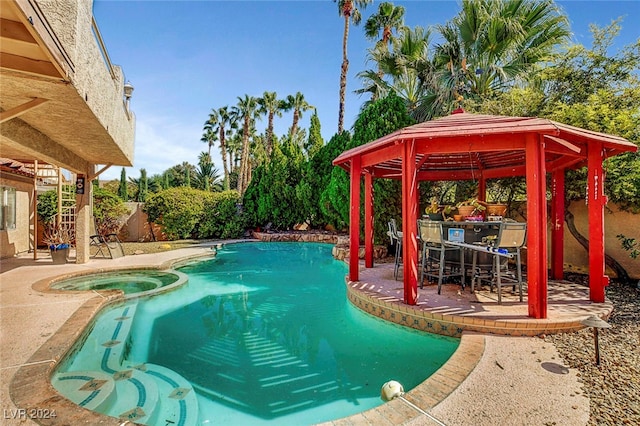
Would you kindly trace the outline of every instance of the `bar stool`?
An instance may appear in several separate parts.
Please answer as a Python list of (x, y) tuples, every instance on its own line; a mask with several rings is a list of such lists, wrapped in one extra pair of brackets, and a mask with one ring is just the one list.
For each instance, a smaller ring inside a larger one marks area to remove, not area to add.
[[(443, 279), (454, 276), (460, 276), (463, 290), (465, 286), (464, 251), (462, 247), (452, 246), (447, 246), (444, 237), (443, 227), (441, 222), (425, 220), (418, 220), (418, 227), (419, 237), (423, 244), (421, 258), (420, 288), (423, 288), (423, 284), (424, 276), (431, 277), (438, 277), (438, 293), (440, 295)], [(459, 272), (455, 272), (453, 267), (450, 266), (449, 273), (445, 275), (446, 257), (447, 252), (459, 253)], [(438, 258), (431, 256), (431, 251), (439, 252)], [(437, 270), (432, 262), (437, 259), (438, 261)]]
[(523, 288), (521, 265), (521, 251), (526, 241), (526, 223), (512, 222), (503, 222), (500, 226), (499, 234), (495, 242), (492, 246), (496, 249), (504, 252), (514, 254), (516, 261), (516, 268), (515, 275), (509, 271), (508, 262), (508, 258), (493, 253), (493, 260), (491, 270), (486, 272), (478, 271), (474, 274), (473, 280), (477, 280), (479, 285), (483, 281), (489, 281), (491, 292), (495, 283), (498, 293), (498, 303), (501, 304), (501, 289), (504, 279), (513, 286), (514, 292), (516, 284), (519, 289), (519, 301), (523, 301)]
[(402, 264), (402, 232), (397, 230), (397, 225), (395, 219), (391, 219), (388, 223), (389, 230), (387, 233), (391, 240), (391, 245), (395, 245), (394, 277), (397, 281), (398, 278), (398, 274), (400, 267)]

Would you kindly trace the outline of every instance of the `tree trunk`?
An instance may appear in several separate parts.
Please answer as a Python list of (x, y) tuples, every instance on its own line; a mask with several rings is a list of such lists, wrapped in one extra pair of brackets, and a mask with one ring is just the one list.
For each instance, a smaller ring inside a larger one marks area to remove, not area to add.
[[(578, 242), (584, 248), (589, 252), (589, 242), (576, 228), (574, 220), (574, 215), (568, 210), (568, 202), (565, 208), (565, 219), (568, 228), (571, 234)], [(615, 272), (619, 280), (624, 283), (630, 283), (631, 281), (629, 275), (622, 265), (621, 265), (612, 257), (605, 253), (605, 264)]]
[(347, 77), (349, 63), (347, 55), (347, 43), (349, 31), (349, 25), (350, 15), (345, 13), (344, 18), (345, 20), (342, 47), (343, 55), (343, 59), (341, 67), (340, 85), (339, 106), (338, 133), (342, 133), (344, 126), (344, 118), (345, 100)]
[(241, 199), (244, 194), (244, 192), (248, 184), (246, 181), (248, 163), (249, 137), (249, 130), (250, 118), (248, 114), (247, 114), (244, 119), (242, 152), (239, 172), (238, 177), (238, 191)]
[(297, 132), (299, 116), (299, 112), (298, 109), (294, 109), (293, 116), (293, 121), (291, 131), (291, 138), (293, 142), (293, 140)]
[(267, 162), (269, 161), (272, 150), (273, 144), (272, 140), (273, 130), (274, 111), (269, 111), (268, 121), (267, 136), (266, 152), (267, 154)]
[(224, 128), (221, 124), (219, 133), (221, 153), (223, 164), (224, 182), (223, 180), (224, 190), (230, 190), (229, 178), (230, 179), (229, 175), (229, 171), (226, 158), (227, 157), (226, 153), (226, 149), (225, 134)]

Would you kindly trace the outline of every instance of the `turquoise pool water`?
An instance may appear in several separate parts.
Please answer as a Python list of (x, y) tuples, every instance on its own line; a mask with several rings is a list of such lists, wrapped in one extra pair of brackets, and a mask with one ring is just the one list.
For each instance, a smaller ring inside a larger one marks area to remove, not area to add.
[[(157, 365), (155, 376), (167, 376), (174, 373), (189, 384), (179, 385), (179, 379), (165, 380), (176, 389), (193, 389), (197, 403), (197, 424), (247, 425), (252, 424), (312, 424), (348, 416), (381, 405), (380, 388), (387, 380), (397, 380), (408, 390), (425, 380), (449, 358), (458, 346), (459, 340), (416, 331), (385, 322), (359, 311), (347, 301), (344, 281), (346, 265), (331, 258), (331, 245), (302, 243), (244, 243), (225, 246), (215, 259), (191, 264), (178, 269), (190, 277), (187, 284), (166, 294), (142, 298), (102, 315), (74, 359), (66, 361), (59, 372), (77, 380), (92, 374), (79, 375), (72, 372), (96, 370), (122, 378), (122, 370), (127, 372), (133, 399), (149, 406), (150, 391), (140, 391), (145, 386), (139, 370), (151, 373)], [(149, 424), (165, 424), (167, 419), (178, 424), (186, 424), (191, 412), (187, 402), (175, 406), (179, 413), (170, 417), (165, 408), (152, 416), (146, 406), (137, 420)], [(124, 407), (105, 402), (97, 411), (123, 418)]]

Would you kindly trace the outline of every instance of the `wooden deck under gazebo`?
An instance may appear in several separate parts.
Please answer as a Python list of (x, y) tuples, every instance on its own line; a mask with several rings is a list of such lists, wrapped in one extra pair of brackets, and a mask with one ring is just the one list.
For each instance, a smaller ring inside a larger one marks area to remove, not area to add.
[(587, 199), (589, 211), (589, 273), (590, 301), (603, 303), (609, 279), (605, 274), (604, 249), (604, 207), (607, 201), (604, 191), (603, 161), (607, 158), (628, 151), (637, 151), (636, 145), (620, 137), (590, 131), (541, 118), (482, 115), (456, 110), (452, 115), (407, 127), (369, 143), (346, 151), (332, 162), (350, 173), (350, 246), (349, 281), (359, 281), (358, 260), (360, 229), (361, 179), (364, 174), (364, 213), (365, 267), (373, 268), (373, 178), (402, 179), (402, 204), (403, 258), (404, 302), (413, 306), (417, 301), (418, 262), (417, 253), (418, 185), (420, 181), (478, 180), (480, 199), (485, 197), (487, 179), (525, 176), (527, 185), (527, 236), (528, 314), (534, 318), (547, 318), (547, 223), (546, 174), (551, 173), (551, 279), (561, 279), (563, 272), (564, 170), (588, 166)]

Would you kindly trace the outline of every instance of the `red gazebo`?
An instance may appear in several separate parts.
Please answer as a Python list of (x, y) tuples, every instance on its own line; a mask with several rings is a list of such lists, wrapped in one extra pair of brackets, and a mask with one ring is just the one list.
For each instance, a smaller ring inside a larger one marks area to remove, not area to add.
[(358, 255), (360, 230), (361, 178), (364, 174), (365, 244), (365, 267), (373, 268), (373, 178), (402, 179), (402, 204), (404, 302), (411, 305), (417, 304), (417, 255), (418, 183), (422, 181), (457, 180), (478, 180), (481, 200), (486, 194), (486, 179), (520, 176), (526, 176), (528, 233), (527, 242), (528, 309), (530, 318), (547, 318), (547, 219), (546, 174), (550, 173), (552, 178), (551, 221), (551, 278), (563, 279), (564, 170), (586, 165), (588, 169), (587, 194), (589, 229), (589, 273), (590, 299), (595, 302), (605, 302), (604, 288), (610, 281), (605, 274), (604, 251), (604, 207), (607, 201), (604, 191), (603, 160), (626, 151), (637, 151), (637, 146), (623, 138), (591, 131), (540, 118), (512, 117), (470, 114), (458, 109), (452, 115), (407, 127), (369, 143), (346, 151), (332, 162), (350, 173), (350, 244), (349, 281), (358, 281)]

